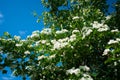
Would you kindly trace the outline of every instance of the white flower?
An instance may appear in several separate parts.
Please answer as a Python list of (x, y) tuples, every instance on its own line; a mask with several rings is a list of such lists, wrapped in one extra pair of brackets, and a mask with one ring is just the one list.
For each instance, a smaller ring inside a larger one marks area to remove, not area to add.
[(69, 44), (66, 42), (62, 42), (56, 41), (56, 43), (54, 43), (53, 49), (55, 50), (56, 49), (60, 49), (66, 46), (67, 45)]
[(54, 43), (54, 45), (53, 49), (57, 49), (61, 48), (61, 43), (57, 41)]
[(57, 40), (51, 40), (51, 42), (53, 45), (56, 41)]
[(60, 31), (56, 31), (56, 34), (62, 34), (64, 32)]
[(69, 31), (66, 29), (62, 29), (62, 33), (63, 31), (64, 33)]
[(47, 34), (47, 35), (51, 34), (51, 28), (46, 28), (42, 30), (41, 33), (42, 34)]
[(76, 35), (74, 34), (73, 33), (70, 37), (69, 41), (72, 42), (76, 40)]
[(85, 2), (89, 2), (91, 0), (85, 0)]
[(31, 70), (34, 68), (31, 66), (26, 66), (25, 70), (26, 69)]
[(110, 29), (106, 27), (107, 28), (99, 28), (98, 30), (99, 32), (108, 31)]
[(40, 31), (38, 30), (34, 31), (33, 31), (31, 36), (26, 37), (28, 38), (31, 37), (31, 38), (35, 37), (39, 37)]
[(72, 27), (72, 25), (69, 26)]
[(23, 45), (23, 43), (19, 43), (19, 44), (14, 45), (18, 47), (19, 47)]
[(50, 45), (50, 43), (46, 43), (46, 45)]
[(32, 34), (39, 34), (41, 32), (38, 30), (34, 31), (33, 30)]
[(69, 40), (69, 38), (67, 37), (65, 38), (63, 38), (62, 41), (65, 42)]
[(67, 42), (69, 39), (67, 36), (66, 38), (60, 39), (57, 41), (62, 43), (64, 42)]
[(35, 47), (32, 45), (28, 45), (29, 48)]
[(85, 71), (89, 71), (91, 69), (89, 67), (85, 65), (84, 68)]
[(41, 43), (44, 44), (46, 43), (46, 40), (41, 40)]
[(67, 36), (66, 38), (60, 39), (56, 41), (57, 40), (51, 40), (51, 42), (53, 45), (53, 49), (51, 50), (60, 49), (64, 47), (69, 44), (68, 42), (69, 38)]
[(83, 74), (83, 77), (79, 80), (93, 80), (93, 79), (90, 75), (86, 74)]
[(92, 23), (92, 25), (94, 29), (98, 29), (99, 32), (101, 32), (109, 30), (109, 29), (108, 25), (101, 23), (96, 22), (98, 21), (94, 21), (94, 23)]
[(105, 49), (102, 55), (103, 55), (103, 56), (108, 54), (110, 51), (110, 49)]
[(61, 44), (61, 48), (66, 47), (64, 46), (68, 45), (68, 42), (64, 42), (62, 43)]
[(80, 70), (81, 69), (85, 71), (89, 71), (91, 69), (89, 67), (85, 65), (86, 66), (80, 66)]
[(77, 16), (76, 16), (72, 18), (73, 20), (81, 18)]
[(30, 54), (30, 51), (25, 51), (24, 54)]
[(117, 39), (115, 40), (120, 42), (120, 38), (115, 38)]
[(87, 36), (91, 34), (90, 33), (93, 31), (90, 29), (89, 28), (85, 35)]
[(66, 71), (66, 74), (75, 74), (76, 75), (80, 73), (80, 69), (75, 69), (73, 66), (73, 68)]
[(21, 42), (25, 42), (27, 40), (24, 39), (22, 40), (21, 41)]
[(82, 28), (82, 32), (83, 38), (82, 36), (83, 40), (86, 36), (90, 35), (90, 34), (93, 30), (89, 27), (84, 27)]
[(39, 34), (35, 33), (30, 36), (31, 38), (35, 37), (39, 37)]
[(40, 41), (36, 41), (35, 44), (37, 47), (39, 45), (41, 41), (39, 40)]
[(40, 60), (47, 57), (48, 56), (41, 55), (43, 56), (38, 56), (38, 60)]
[(49, 56), (49, 59), (55, 58), (56, 54), (52, 54), (54, 55)]
[(78, 30), (74, 30), (73, 29), (72, 34), (81, 32)]
[(75, 49), (73, 48), (75, 47), (71, 46), (70, 45), (71, 49)]
[(114, 63), (114, 66), (118, 65), (117, 64), (116, 60)]
[(101, 27), (103, 24), (100, 24), (96, 21), (95, 20), (92, 24), (93, 28), (97, 29)]
[(106, 16), (106, 20), (109, 20), (111, 17), (111, 15), (107, 15), (109, 16)]
[(117, 29), (113, 30), (110, 31), (112, 32), (119, 32), (119, 30)]
[(56, 34), (60, 34), (68, 32), (68, 30), (64, 29), (63, 29), (59, 31), (56, 31)]
[(108, 44), (112, 44), (119, 43), (119, 42), (114, 40), (110, 40), (108, 43)]
[(16, 40), (20, 40), (21, 37), (20, 36), (16, 36), (15, 34), (14, 39)]

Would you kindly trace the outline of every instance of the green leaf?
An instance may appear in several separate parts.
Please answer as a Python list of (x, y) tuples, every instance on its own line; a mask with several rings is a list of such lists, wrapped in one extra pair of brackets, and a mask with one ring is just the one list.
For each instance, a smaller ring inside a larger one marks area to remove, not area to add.
[(35, 17), (38, 15), (36, 11), (34, 11), (33, 14), (34, 18)]
[(3, 70), (2, 73), (3, 74), (7, 74), (7, 70)]
[(3, 60), (2, 55), (0, 55), (0, 62), (4, 61)]
[(35, 22), (39, 23), (40, 21), (40, 19), (36, 19), (38, 20)]
[(114, 61), (116, 59), (112, 58), (108, 58), (104, 63), (106, 64)]
[(3, 70), (4, 69), (4, 65), (2, 64), (0, 64), (0, 70)]
[(10, 64), (11, 69), (12, 68), (16, 68), (18, 66), (17, 63), (13, 63), (15, 64)]
[(4, 32), (5, 37), (6, 36), (7, 36), (11, 35), (7, 32)]

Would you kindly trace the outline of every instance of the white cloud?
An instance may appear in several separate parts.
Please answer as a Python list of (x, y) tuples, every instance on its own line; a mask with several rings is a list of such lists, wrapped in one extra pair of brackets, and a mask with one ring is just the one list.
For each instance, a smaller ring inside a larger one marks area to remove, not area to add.
[(23, 30), (17, 32), (22, 36), (25, 35), (27, 31), (21, 31)]
[(1, 12), (0, 14), (0, 18), (3, 18), (3, 14)]
[(0, 13), (0, 24), (4, 23), (3, 22), (3, 17), (4, 17), (2, 13)]

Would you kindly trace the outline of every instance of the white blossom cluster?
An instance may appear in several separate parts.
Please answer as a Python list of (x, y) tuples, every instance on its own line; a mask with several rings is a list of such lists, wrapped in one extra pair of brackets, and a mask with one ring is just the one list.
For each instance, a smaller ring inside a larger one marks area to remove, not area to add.
[(120, 38), (116, 38), (116, 40), (113, 39), (109, 40), (108, 44), (110, 45), (111, 44), (115, 44), (120, 42)]
[(74, 66), (72, 69), (66, 70), (66, 74), (68, 75), (69, 74), (73, 74), (78, 75), (80, 73), (80, 69), (78, 68), (75, 69)]
[(52, 54), (54, 55), (46, 56), (44, 55), (38, 56), (38, 60), (40, 60), (46, 58), (50, 60), (51, 59), (55, 58), (56, 54)]
[(40, 41), (36, 41), (34, 46), (39, 46), (44, 44), (45, 45), (50, 45), (50, 43), (46, 40), (38, 40)]
[(76, 29), (72, 31), (72, 34), (79, 33), (80, 31)]
[(41, 31), (37, 30), (32, 32), (32, 35), (31, 36), (27, 36), (27, 38), (30, 38), (39, 37), (41, 32), (41, 34), (46, 34), (47, 35), (51, 34), (51, 28), (46, 28)]
[(24, 69), (31, 70), (33, 69), (33, 66), (26, 66), (26, 68)]
[(31, 36), (28, 36), (28, 39), (30, 37), (31, 38), (35, 37), (39, 37), (40, 31), (38, 30), (34, 31), (33, 31)]
[(46, 28), (41, 31), (37, 30), (32, 32), (32, 35), (26, 37), (29, 38), (40, 37), (40, 34), (44, 34), (48, 35), (51, 34), (51, 29), (50, 28)]
[(18, 43), (14, 46), (19, 47), (20, 47), (24, 44), (22, 43)]
[(83, 77), (79, 80), (93, 80), (93, 78), (88, 74), (83, 74)]
[(69, 39), (68, 41), (71, 42), (75, 41), (77, 36), (75, 35), (77, 34), (72, 34)]
[(77, 75), (82, 71), (90, 71), (90, 68), (89, 67), (85, 65), (86, 66), (80, 66), (80, 67), (75, 69), (75, 67), (74, 67), (70, 69), (66, 70), (66, 74), (73, 74)]
[(96, 22), (98, 21), (94, 21), (92, 24), (92, 26), (95, 30), (96, 28), (98, 32), (108, 31), (109, 29), (108, 25), (101, 23)]
[(81, 18), (77, 16), (76, 16), (72, 18), (73, 20)]
[(108, 53), (112, 51), (109, 49), (105, 49), (102, 55), (104, 56), (108, 54)]
[(14, 44), (16, 45), (14, 46), (19, 47), (23, 46), (24, 43), (28, 41), (26, 40), (22, 39), (24, 40), (20, 40), (19, 43)]
[(56, 34), (60, 34), (68, 32), (68, 30), (66, 29), (61, 29), (63, 30), (58, 31), (60, 30), (56, 31)]
[(110, 31), (112, 32), (119, 32), (119, 30), (117, 29), (113, 30)]
[(68, 43), (75, 41), (76, 39), (76, 34), (73, 34), (69, 37), (67, 37), (62, 39), (54, 40), (56, 39), (52, 40), (51, 41), (52, 45), (53, 43), (53, 49), (51, 50), (55, 50), (58, 49), (58, 50), (65, 47), (66, 46), (70, 44)]
[(41, 33), (42, 34), (46, 34), (47, 35), (51, 34), (51, 28), (46, 28), (42, 30)]
[(84, 71), (90, 71), (90, 68), (89, 67), (85, 65), (86, 66), (80, 66), (80, 70), (81, 69)]
[(30, 54), (30, 50), (29, 52), (28, 50), (23, 53), (25, 54)]
[(14, 39), (18, 41), (19, 41), (21, 37), (20, 36), (16, 36), (15, 34)]
[[(116, 38), (116, 40), (113, 39), (109, 40), (108, 45), (114, 44), (118, 44), (120, 42), (120, 38)], [(103, 55), (108, 55), (109, 52), (113, 52), (115, 50), (105, 49), (102, 55), (105, 56)]]
[(111, 17), (113, 16), (109, 15), (105, 17), (107, 21), (108, 20), (112, 18)]
[(83, 40), (86, 36), (90, 35), (90, 32), (91, 34), (93, 30), (89, 27), (83, 27), (81, 33), (82, 31), (82, 36), (83, 34), (82, 38)]
[(40, 60), (46, 58), (47, 58), (47, 56), (41, 55), (42, 56), (38, 56), (38, 60)]
[(54, 55), (51, 55), (47, 58), (49, 59), (51, 59), (55, 58), (56, 54), (52, 54)]
[(51, 50), (59, 49), (64, 47), (69, 44), (68, 41), (69, 38), (65, 38), (63, 39), (55, 40), (51, 40), (51, 42), (53, 45), (53, 49)]

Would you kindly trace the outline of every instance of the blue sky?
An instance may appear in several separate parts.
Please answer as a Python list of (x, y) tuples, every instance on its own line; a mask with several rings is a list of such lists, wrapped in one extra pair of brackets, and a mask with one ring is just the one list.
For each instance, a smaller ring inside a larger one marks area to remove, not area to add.
[(40, 2), (40, 0), (0, 0), (0, 35), (4, 34), (2, 33), (6, 31), (13, 35), (19, 35), (23, 37), (21, 38), (25, 38), (26, 36), (31, 34), (33, 32), (31, 31), (37, 30), (41, 30), (42, 27), (43, 29), (43, 24), (41, 23), (37, 24), (39, 23), (36, 23), (36, 19), (38, 19), (34, 17), (32, 13), (34, 11), (36, 11), (40, 16), (43, 10), (43, 7)]
[[(31, 34), (33, 30), (34, 31), (37, 30), (41, 30), (43, 27), (43, 23), (36, 23), (37, 18), (34, 17), (32, 13), (34, 12), (32, 11), (36, 11), (40, 16), (44, 10), (44, 9), (41, 3), (40, 4), (40, 0), (0, 0), (0, 36), (4, 33), (2, 32), (6, 32), (6, 31), (10, 33), (12, 35), (18, 35), (22, 37), (23, 39), (27, 37), (26, 36)], [(9, 70), (8, 74), (1, 74), (1, 71), (0, 74), (0, 80), (21, 80), (21, 78), (19, 77), (15, 78), (17, 77), (12, 76), (10, 70)], [(117, 0), (108, 0), (109, 5), (110, 4), (115, 1)], [(112, 8), (108, 9), (110, 10), (110, 12), (114, 10)], [(8, 69), (7, 67), (6, 69)]]

